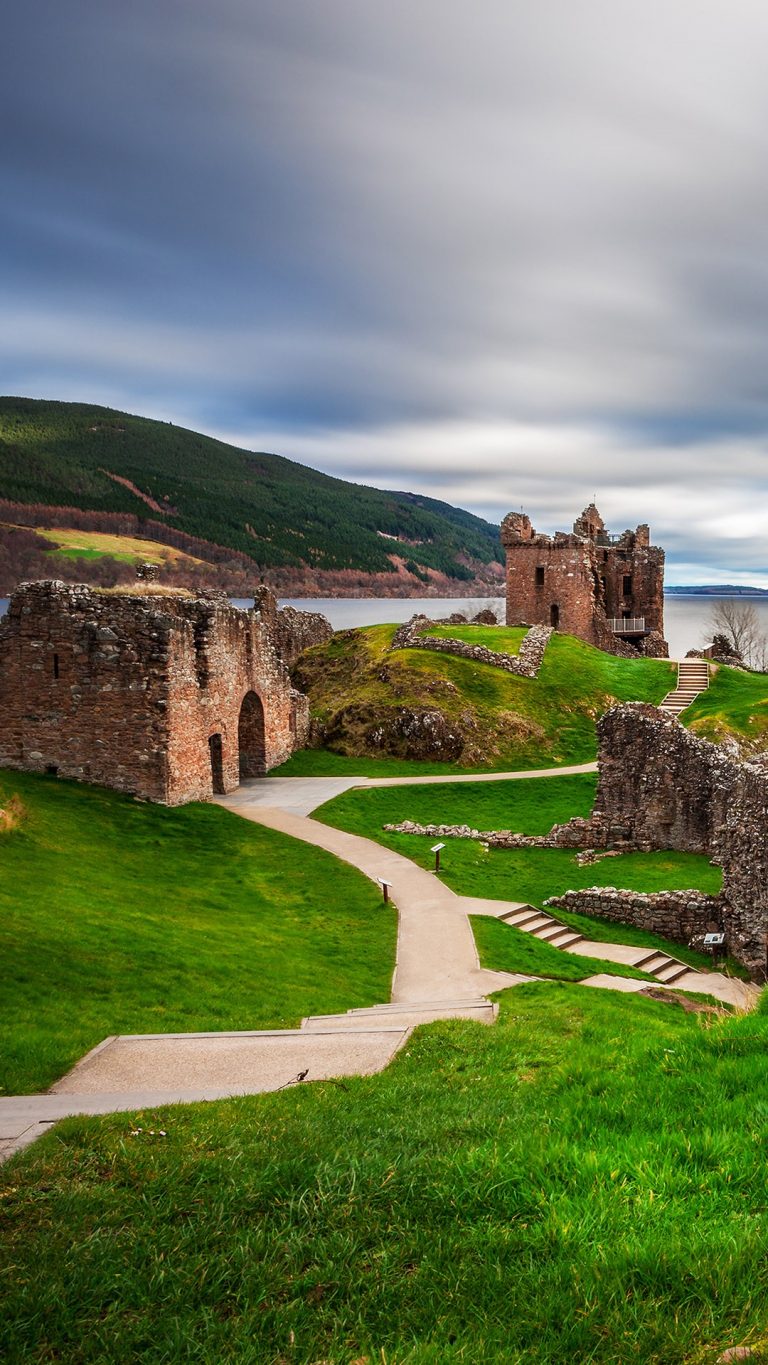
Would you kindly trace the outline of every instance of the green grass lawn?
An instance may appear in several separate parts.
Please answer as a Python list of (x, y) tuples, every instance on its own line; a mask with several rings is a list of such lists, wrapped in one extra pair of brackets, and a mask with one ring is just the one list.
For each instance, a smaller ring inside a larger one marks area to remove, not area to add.
[[(386, 757), (377, 745), (382, 719), (404, 708), (439, 710), (462, 739), (463, 747), (458, 764), (444, 764), (441, 770), (517, 770), (581, 763), (596, 758), (595, 722), (614, 702), (626, 700), (660, 701), (674, 684), (674, 668), (668, 662), (648, 659), (624, 660), (607, 654), (567, 635), (555, 634), (550, 641), (537, 679), (519, 678), (493, 666), (418, 649), (388, 652), (395, 626), (384, 625), (337, 633), (327, 645), (315, 647), (302, 655), (294, 670), (296, 684), (309, 694), (313, 716), (327, 727), (327, 748), (355, 761), (354, 771), (365, 775), (368, 762)], [(440, 771), (440, 764), (406, 766), (397, 771)], [(314, 773), (338, 771), (318, 758), (312, 760)], [(407, 765), (412, 755), (399, 749), (391, 756)], [(295, 762), (285, 773), (309, 771)], [(497, 643), (496, 628), (485, 628)]]
[(106, 790), (6, 771), (0, 772), (0, 806), (18, 792), (29, 814), (17, 831), (0, 836), (0, 959), (2, 971), (0, 1026), (0, 1088), (5, 1094), (42, 1090), (106, 1035), (117, 1033), (243, 1029), (295, 1025), (303, 1014), (327, 1012), (388, 1000), (394, 959), (396, 915), (382, 908), (379, 891), (360, 874), (324, 852), (259, 827), (211, 804), (171, 809), (137, 802)]
[[(432, 837), (385, 832), (382, 825), (410, 819), (422, 823), (465, 823), (482, 830), (509, 829), (528, 834), (540, 834), (575, 815), (586, 816), (592, 808), (595, 775), (581, 775), (484, 783), (436, 784), (426, 786), (352, 790), (319, 807), (312, 818), (376, 840), (427, 868), (433, 866)], [(716, 895), (722, 886), (722, 872), (701, 855), (672, 852), (629, 853), (580, 868), (573, 851), (561, 849), (485, 849), (479, 841), (450, 839), (441, 856), (441, 878), (461, 895), (525, 902), (541, 908), (547, 898), (591, 886), (612, 886), (646, 892), (694, 888)], [(660, 948), (695, 966), (711, 967), (711, 958), (636, 928), (554, 909), (552, 913), (591, 939)], [(731, 963), (730, 968), (743, 976), (743, 970)]]
[(9, 1365), (116, 1361), (328, 1365), (524, 1365), (712, 1364), (725, 1348), (768, 1340), (768, 1202), (766, 1184), (768, 1089), (768, 1017), (757, 1015), (706, 1021), (650, 1000), (549, 982), (506, 992), (496, 1027), (451, 1020), (419, 1030), (390, 1068), (379, 1076), (311, 1085), (276, 1094), (92, 1120), (68, 1120), (0, 1171), (0, 1224), (2, 1228), (0, 1350)]
[(713, 673), (709, 689), (700, 695), (683, 714), (684, 723), (693, 733), (716, 742), (732, 736), (758, 749), (764, 749), (768, 740), (768, 674), (754, 674), (720, 665)]
[(494, 651), (511, 655), (517, 655), (523, 639), (528, 632), (526, 627), (491, 626), (469, 624), (463, 625), (458, 624), (427, 627), (424, 633), (437, 638), (448, 639), (457, 639), (473, 645), (481, 645)]
[(598, 958), (569, 954), (532, 935), (490, 916), (477, 915), (470, 917), (482, 967), (498, 971), (505, 971), (568, 981), (579, 981), (599, 973), (653, 981), (653, 977), (646, 973), (627, 966)]

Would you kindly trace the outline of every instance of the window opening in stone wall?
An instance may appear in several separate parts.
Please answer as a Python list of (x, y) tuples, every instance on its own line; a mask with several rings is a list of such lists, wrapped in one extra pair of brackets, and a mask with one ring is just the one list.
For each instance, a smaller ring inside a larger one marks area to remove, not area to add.
[(58, 765), (51, 764), (46, 766), (45, 770), (46, 774), (53, 776), (58, 776), (59, 769)]
[(559, 628), (560, 612), (559, 604), (552, 604), (550, 610), (550, 625), (555, 629)]
[(625, 574), (623, 577), (623, 596), (631, 596), (632, 592), (632, 576)]
[(224, 783), (222, 737), (221, 733), (215, 733), (210, 736), (208, 741), (210, 757), (212, 785), (213, 794), (224, 794), (225, 790)]
[(536, 586), (543, 586), (545, 581), (545, 570), (543, 566), (536, 566), (535, 577)]
[(266, 755), (265, 722), (263, 705), (257, 693), (249, 691), (244, 698), (241, 707), (238, 726), (239, 774), (241, 780), (266, 776)]
[(53, 675), (54, 679), (59, 679), (59, 657), (57, 653), (53, 653)]
[(207, 687), (209, 679), (209, 665), (207, 648), (208, 644), (208, 628), (209, 622), (207, 617), (198, 617), (194, 625), (194, 631), (195, 667), (198, 684), (202, 690)]

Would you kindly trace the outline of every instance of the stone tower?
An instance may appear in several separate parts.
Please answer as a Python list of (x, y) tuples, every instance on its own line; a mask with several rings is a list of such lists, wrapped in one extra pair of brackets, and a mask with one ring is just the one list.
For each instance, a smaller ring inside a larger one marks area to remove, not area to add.
[(559, 532), (552, 536), (537, 533), (524, 513), (510, 513), (502, 523), (501, 538), (506, 550), (507, 624), (525, 623), (550, 625), (609, 652), (623, 654), (636, 653), (667, 657), (669, 651), (663, 636), (663, 600), (664, 550), (650, 544), (650, 529), (645, 523), (616, 537), (609, 534), (595, 505), (591, 503), (575, 522), (571, 533)]

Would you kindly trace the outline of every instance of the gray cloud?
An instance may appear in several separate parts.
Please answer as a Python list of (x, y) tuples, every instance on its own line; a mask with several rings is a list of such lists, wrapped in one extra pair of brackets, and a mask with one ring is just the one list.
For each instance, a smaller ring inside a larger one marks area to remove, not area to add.
[(89, 398), (168, 417), (378, 485), (414, 487), (496, 516), (523, 502), (543, 527), (567, 523), (595, 491), (614, 524), (652, 520), (681, 577), (764, 573), (768, 406), (764, 359), (768, 338), (768, 10), (756, 0), (581, 0), (480, 0), (471, 8), (443, 0), (375, 6), (354, 1), (138, 0), (122, 8), (87, 0), (34, 0), (10, 16), (0, 108), (4, 185), (0, 224), (1, 388), (40, 396)]

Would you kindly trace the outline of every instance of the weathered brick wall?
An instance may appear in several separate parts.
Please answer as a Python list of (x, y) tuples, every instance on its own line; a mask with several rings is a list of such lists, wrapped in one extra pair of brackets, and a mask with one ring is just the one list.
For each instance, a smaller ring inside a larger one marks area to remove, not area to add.
[(527, 516), (512, 513), (502, 522), (501, 535), (507, 557), (507, 624), (525, 623), (553, 626), (613, 653), (630, 655), (643, 649), (641, 636), (626, 646), (607, 626), (608, 618), (624, 616), (645, 617), (646, 628), (653, 634), (653, 651), (667, 653), (663, 635), (663, 598), (664, 550), (651, 546), (647, 525), (625, 532), (617, 542), (611, 542), (605, 533), (603, 523), (594, 507), (590, 507), (576, 520), (572, 534), (558, 533), (552, 537), (535, 533)]
[(215, 789), (232, 790), (243, 776), (260, 775), (282, 762), (307, 740), (308, 701), (292, 688), (286, 665), (274, 649), (275, 599), (265, 599), (251, 612), (232, 607), (222, 593), (196, 599), (184, 596), (101, 593), (80, 585), (45, 582), (24, 585), (17, 590), (0, 625), (0, 765), (61, 774), (173, 804), (210, 796)]

